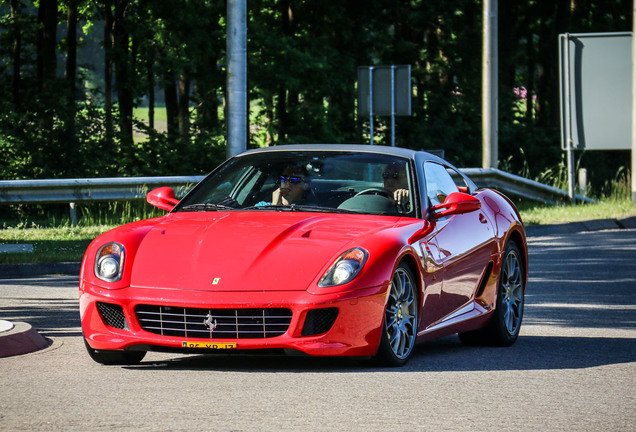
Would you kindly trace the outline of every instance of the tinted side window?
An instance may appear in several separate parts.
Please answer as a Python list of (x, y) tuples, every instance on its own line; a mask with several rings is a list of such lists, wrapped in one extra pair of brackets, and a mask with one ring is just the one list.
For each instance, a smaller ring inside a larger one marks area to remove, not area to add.
[(453, 169), (449, 168), (447, 168), (447, 170), (453, 179), (460, 192), (468, 193), (470, 189), (469, 185), (467, 183), (460, 173)]
[(442, 203), (450, 193), (458, 192), (457, 185), (445, 167), (436, 163), (430, 162), (424, 163), (424, 168), (426, 180), (426, 190), (429, 201), (429, 206), (431, 206)]

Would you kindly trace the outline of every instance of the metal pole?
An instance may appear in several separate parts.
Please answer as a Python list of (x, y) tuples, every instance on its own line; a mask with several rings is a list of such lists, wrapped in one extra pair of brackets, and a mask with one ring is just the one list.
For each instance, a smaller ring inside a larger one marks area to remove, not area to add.
[(633, 1), (633, 21), (632, 44), (632, 125), (631, 138), (632, 142), (631, 159), (631, 190), (632, 204), (636, 204), (636, 40), (636, 0)]
[(247, 116), (248, 110), (247, 101), (247, 15), (246, 0), (227, 0), (227, 39), (226, 43), (227, 49), (227, 94), (228, 114), (227, 125), (228, 131), (227, 154), (228, 158), (244, 151), (247, 147)]
[(563, 62), (565, 70), (563, 74), (564, 80), (564, 88), (566, 109), (565, 110), (565, 145), (567, 161), (568, 183), (568, 195), (573, 202), (575, 202), (575, 180), (574, 153), (572, 135), (571, 103), (570, 80), (570, 34), (566, 33), (563, 37), (564, 41), (563, 48)]
[(483, 20), (482, 87), (482, 164), (483, 168), (496, 168), (498, 160), (498, 108), (497, 104), (498, 96), (498, 76), (497, 72), (498, 62), (498, 52), (497, 48), (498, 44), (497, 27), (497, 0), (484, 0), (483, 7)]
[(370, 66), (369, 69), (369, 104), (370, 126), (370, 145), (374, 145), (374, 129), (373, 106), (373, 73), (374, 67)]
[(392, 133), (391, 140), (391, 144), (394, 148), (395, 144), (395, 72), (396, 66), (392, 64), (391, 69), (391, 129)]

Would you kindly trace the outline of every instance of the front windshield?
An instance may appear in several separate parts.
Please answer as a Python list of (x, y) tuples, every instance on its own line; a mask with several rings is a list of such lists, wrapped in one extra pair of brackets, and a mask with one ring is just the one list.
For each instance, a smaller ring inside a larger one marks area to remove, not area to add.
[(182, 200), (174, 211), (251, 210), (283, 210), (402, 215), (414, 216), (415, 200), (412, 171), (408, 160), (389, 155), (335, 151), (280, 151), (242, 155), (232, 159), (213, 172)]

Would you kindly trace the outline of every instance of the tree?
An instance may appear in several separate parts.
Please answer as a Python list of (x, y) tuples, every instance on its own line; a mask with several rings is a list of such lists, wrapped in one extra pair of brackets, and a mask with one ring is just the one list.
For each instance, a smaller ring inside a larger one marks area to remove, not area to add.
[[(223, 109), (225, 86), (225, 4), (212, 0), (37, 0), (10, 0), (0, 7), (0, 71), (7, 79), (0, 81), (0, 148), (5, 157), (0, 160), (0, 175), (4, 178), (32, 178), (54, 176), (208, 172), (224, 155), (225, 134)], [(356, 67), (385, 64), (412, 64), (413, 116), (396, 118), (397, 145), (421, 149), (443, 149), (450, 160), (462, 166), (476, 165), (480, 159), (481, 2), (477, 0), (422, 1), (364, 0), (254, 0), (249, 2), (248, 29), (248, 81), (250, 108), (250, 146), (272, 145), (290, 142), (368, 142), (368, 120), (356, 117)], [(557, 36), (560, 32), (630, 31), (632, 1), (570, 0), (499, 3), (500, 65), (500, 157), (510, 170), (536, 176), (559, 163)], [(83, 85), (81, 47), (87, 35), (99, 28), (103, 63), (93, 66), (104, 82), (97, 90)], [(376, 117), (376, 143), (387, 144), (391, 133), (388, 117)], [(625, 162), (607, 155), (608, 163), (598, 164), (607, 174), (593, 174), (606, 178)], [(147, 103), (150, 123), (145, 125), (133, 118), (133, 108)], [(154, 111), (165, 103), (168, 131), (159, 130)], [(134, 129), (143, 130), (149, 138), (133, 138)]]

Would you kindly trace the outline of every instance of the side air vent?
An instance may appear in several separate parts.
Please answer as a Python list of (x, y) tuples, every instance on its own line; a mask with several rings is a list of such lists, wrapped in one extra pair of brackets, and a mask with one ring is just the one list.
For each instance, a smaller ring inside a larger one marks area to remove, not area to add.
[(492, 271), (493, 267), (493, 263), (489, 262), (485, 270), (481, 280), (476, 294), (475, 297), (478, 297), (482, 295), (489, 278), (490, 278)]
[(334, 307), (335, 308), (327, 308), (310, 310), (307, 314), (302, 331), (302, 336), (310, 336), (324, 333), (330, 330), (334, 323), (338, 315), (338, 309)]
[(118, 329), (127, 330), (129, 329), (121, 306), (107, 303), (97, 302), (97, 308), (100, 314), (104, 321), (107, 325)]

